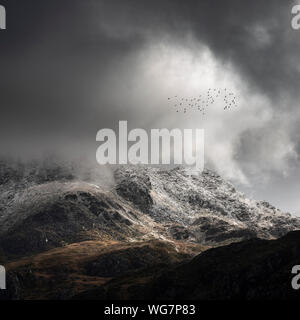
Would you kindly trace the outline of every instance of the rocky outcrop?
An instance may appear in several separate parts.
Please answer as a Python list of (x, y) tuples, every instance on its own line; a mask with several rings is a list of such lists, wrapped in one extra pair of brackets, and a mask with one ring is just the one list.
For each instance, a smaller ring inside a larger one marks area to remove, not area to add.
[[(259, 202), (249, 199), (242, 193), (237, 191), (232, 184), (224, 180), (218, 174), (206, 169), (202, 174), (196, 175), (183, 168), (176, 168), (172, 170), (164, 170), (148, 167), (127, 167), (117, 170), (115, 175), (117, 183), (116, 189), (119, 194), (129, 200), (141, 210), (152, 218), (157, 223), (170, 226), (170, 235), (175, 237), (175, 239), (183, 237), (190, 240), (214, 245), (224, 241), (235, 241), (257, 237), (267, 239), (277, 238), (291, 231), (300, 229), (300, 219), (280, 211), (266, 202)], [(178, 235), (178, 229), (184, 230), (184, 234)]]
[(1, 218), (0, 246), (2, 253), (7, 258), (14, 258), (29, 255), (47, 250), (56, 247), (71, 243), (94, 239), (101, 240), (124, 240), (137, 237), (143, 233), (140, 223), (135, 215), (110, 194), (93, 185), (84, 182), (78, 183), (73, 183), (50, 183), (32, 187), (23, 192), (20, 199), (15, 198), (5, 215)]
[(115, 172), (115, 186), (109, 190), (100, 187), (95, 183), (66, 179), (76, 176), (66, 170), (51, 168), (51, 170), (37, 169), (38, 177), (31, 177), (15, 169), (6, 170), (5, 178), (10, 175), (12, 179), (4, 179), (1, 186), (2, 192), (0, 198), (1, 207), (0, 214), (0, 258), (4, 260), (29, 255), (67, 244), (89, 240), (117, 240), (130, 241), (150, 239), (157, 239), (195, 243), (213, 246), (257, 237), (267, 239), (277, 238), (289, 232), (300, 228), (300, 220), (275, 208), (268, 203), (251, 200), (214, 172), (207, 170), (197, 176), (182, 168), (166, 170), (150, 167), (132, 166), (134, 167), (120, 167)]

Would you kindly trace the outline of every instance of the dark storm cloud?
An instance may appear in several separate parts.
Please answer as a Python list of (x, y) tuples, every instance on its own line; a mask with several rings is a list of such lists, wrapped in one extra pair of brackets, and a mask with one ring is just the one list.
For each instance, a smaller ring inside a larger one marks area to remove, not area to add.
[(121, 32), (123, 28), (129, 29), (133, 32), (145, 34), (150, 33), (153, 37), (164, 32), (179, 38), (184, 38), (187, 32), (192, 32), (197, 39), (209, 46), (214, 53), (226, 62), (230, 61), (242, 72), (247, 80), (251, 80), (252, 84), (271, 95), (280, 93), (283, 89), (290, 90), (297, 90), (297, 80), (299, 80), (299, 73), (295, 65), (295, 59), (299, 52), (299, 35), (291, 29), (290, 23), (291, 19), (291, 10), (293, 1), (270, 0), (266, 1), (240, 1), (236, 0), (220, 1), (212, 0), (192, 1), (173, 1), (129, 1), (118, 1), (104, 2), (100, 15), (113, 30), (117, 28)]
[[(171, 41), (188, 46), (192, 44), (186, 39), (191, 37), (194, 43), (206, 45), (218, 61), (226, 65), (230, 64), (247, 88), (250, 96), (258, 92), (269, 98), (275, 117), (267, 126), (257, 129), (249, 127), (237, 138), (233, 150), (240, 165), (250, 176), (253, 163), (264, 172), (267, 165), (272, 168), (271, 160), (267, 164), (263, 163), (272, 146), (280, 151), (283, 146), (295, 145), (296, 155), (291, 164), (294, 168), (299, 160), (299, 116), (297, 102), (299, 98), (299, 76), (300, 32), (293, 31), (290, 25), (292, 1), (272, 0), (265, 1), (215, 0), (106, 0), (50, 0), (46, 1), (32, 0), (0, 0), (7, 10), (7, 30), (0, 32), (0, 106), (1, 110), (0, 131), (1, 150), (5, 153), (4, 143), (12, 149), (25, 138), (36, 148), (35, 139), (45, 142), (48, 137), (55, 144), (63, 141), (76, 141), (80, 148), (87, 142), (94, 143), (96, 131), (104, 127), (114, 127), (119, 119), (138, 121), (138, 110), (151, 108), (151, 104), (139, 105), (135, 100), (125, 101), (129, 97), (130, 85), (137, 85), (140, 79), (130, 82), (137, 65), (138, 53), (150, 43)], [(159, 118), (160, 114), (145, 110), (145, 117)], [(143, 92), (136, 92), (136, 96), (142, 96)], [(284, 113), (284, 121), (279, 117)]]
[(94, 137), (96, 128), (109, 122), (110, 114), (104, 106), (101, 111), (102, 117), (95, 117), (95, 106), (90, 98), (95, 91), (102, 89), (98, 77), (112, 71), (114, 61), (118, 61), (119, 57), (134, 49), (140, 40), (135, 37), (131, 39), (113, 39), (102, 33), (93, 19), (93, 8), (92, 3), (86, 5), (81, 1), (49, 1), (41, 3), (40, 1), (10, 1), (6, 5), (8, 20), (8, 30), (0, 36), (0, 61), (1, 77), (0, 81), (1, 99), (1, 127), (2, 139), (14, 139), (28, 136), (32, 140), (32, 135), (39, 136), (50, 134), (80, 138), (87, 135)]
[(288, 91), (296, 90), (300, 74), (292, 62), (298, 51), (294, 46), (298, 36), (290, 30), (290, 5), (285, 1), (224, 1), (173, 1), (119, 1), (65, 1), (13, 1), (1, 2), (7, 7), (8, 17), (8, 31), (1, 34), (0, 41), (1, 94), (3, 119), (9, 115), (20, 121), (44, 124), (46, 118), (46, 124), (67, 126), (66, 119), (82, 122), (82, 116), (87, 122), (95, 117), (89, 113), (94, 109), (89, 97), (95, 89), (101, 90), (101, 85), (95, 87), (97, 76), (102, 75), (104, 82), (107, 72), (117, 72), (114, 66), (119, 59), (136, 50), (145, 42), (167, 34), (179, 41), (186, 37), (187, 32), (191, 32), (195, 38), (209, 46), (215, 55), (226, 62), (230, 61), (245, 76), (245, 81), (249, 81), (258, 88), (271, 96), (280, 94), (284, 89)]

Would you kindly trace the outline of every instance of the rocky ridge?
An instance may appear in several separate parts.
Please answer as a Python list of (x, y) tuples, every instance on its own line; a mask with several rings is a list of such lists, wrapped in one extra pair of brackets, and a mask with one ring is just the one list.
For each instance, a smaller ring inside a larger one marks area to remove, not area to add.
[[(276, 248), (280, 246), (280, 240), (269, 258), (269, 243), (291, 231), (300, 229), (300, 219), (282, 212), (266, 202), (251, 200), (213, 171), (206, 170), (201, 174), (196, 174), (184, 168), (164, 169), (143, 166), (119, 167), (114, 170), (114, 184), (107, 185), (100, 179), (91, 179), (90, 174), (80, 179), (73, 169), (60, 167), (9, 165), (0, 163), (0, 264), (6, 265), (10, 290), (0, 297), (6, 299), (77, 299), (94, 298), (98, 299), (119, 298), (145, 298), (154, 296), (175, 298), (192, 290), (200, 290), (199, 298), (248, 297), (242, 290), (247, 277), (242, 277), (244, 265), (239, 266), (237, 259), (235, 270), (231, 262), (243, 253), (245, 264), (258, 279), (266, 276), (259, 266), (266, 259), (266, 268), (270, 265), (276, 269), (275, 256), (282, 262), (290, 252), (288, 247), (278, 253)], [(193, 287), (193, 275), (189, 278), (190, 270), (197, 274), (198, 263), (192, 261), (199, 261), (201, 271), (215, 270), (218, 274), (222, 269), (214, 269), (210, 261), (227, 265), (228, 274), (220, 278), (222, 290), (207, 286), (206, 277), (199, 279), (201, 289)], [(181, 279), (189, 285), (183, 288), (174, 286)], [(233, 281), (239, 287), (237, 295), (229, 284)], [(234, 270), (242, 276), (236, 280), (229, 270)], [(248, 254), (253, 256), (254, 271), (251, 264), (246, 258)], [(166, 285), (162, 289), (158, 284), (166, 281)], [(261, 249), (261, 255), (255, 252), (259, 245)], [(261, 295), (253, 289), (253, 297)], [(191, 260), (200, 253), (199, 260)]]
[(242, 193), (236, 190), (232, 184), (226, 181), (213, 171), (205, 170), (202, 174), (196, 175), (183, 168), (177, 168), (170, 170), (163, 170), (155, 168), (136, 167), (118, 169), (115, 174), (117, 184), (116, 189), (117, 193), (132, 203), (143, 212), (147, 214), (156, 222), (168, 226), (170, 235), (176, 238), (182, 238), (213, 245), (222, 241), (244, 239), (255, 237), (267, 239), (277, 238), (289, 232), (300, 228), (300, 219), (277, 209), (265, 201), (257, 201), (249, 199)]

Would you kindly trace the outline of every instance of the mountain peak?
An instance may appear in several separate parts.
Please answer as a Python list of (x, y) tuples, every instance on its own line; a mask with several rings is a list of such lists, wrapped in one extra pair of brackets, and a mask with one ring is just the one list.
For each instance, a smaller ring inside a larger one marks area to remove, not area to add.
[(300, 227), (299, 219), (283, 212), (266, 202), (249, 199), (242, 193), (236, 190), (234, 186), (212, 170), (206, 169), (200, 174), (191, 174), (189, 170), (181, 167), (170, 169), (164, 169), (149, 167), (120, 167), (115, 173), (116, 184), (116, 193), (133, 203), (141, 210), (159, 223), (176, 223), (189, 230), (191, 239), (197, 241), (214, 242), (216, 238), (225, 240), (234, 237), (241, 238), (244, 232), (246, 238), (254, 236), (269, 239), (275, 238)]
[[(103, 181), (81, 181), (69, 167), (62, 168), (52, 165), (50, 169), (37, 166), (26, 168), (19, 166), (9, 170), (2, 165), (4, 179), (1, 185), (0, 208), (0, 246), (6, 256), (17, 256), (24, 253), (28, 254), (78, 241), (91, 240), (115, 239), (125, 241), (139, 241), (147, 239), (164, 239), (177, 245), (181, 241), (184, 245), (191, 244), (214, 246), (252, 238), (274, 239), (300, 228), (300, 219), (284, 213), (267, 202), (249, 199), (229, 182), (213, 171), (206, 169), (201, 174), (196, 174), (183, 167), (163, 168), (144, 166), (119, 166), (114, 172), (115, 183), (110, 189), (100, 187)], [(30, 174), (25, 173), (30, 169)]]

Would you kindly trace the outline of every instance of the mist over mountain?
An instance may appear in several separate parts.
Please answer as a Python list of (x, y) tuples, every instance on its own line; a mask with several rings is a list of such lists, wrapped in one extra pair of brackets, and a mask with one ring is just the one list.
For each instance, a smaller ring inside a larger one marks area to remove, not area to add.
[[(39, 1), (1, 0), (7, 11), (8, 27), (0, 36), (1, 102), (0, 135), (2, 155), (17, 154), (29, 157), (49, 149), (56, 152), (63, 150), (71, 159), (84, 153), (94, 160), (96, 147), (95, 136), (99, 129), (108, 128), (115, 130), (120, 120), (127, 120), (129, 128), (141, 128), (148, 130), (155, 128), (205, 129), (205, 159), (209, 166), (224, 177), (238, 184), (256, 199), (263, 198), (285, 211), (300, 215), (300, 204), (297, 192), (299, 178), (300, 140), (299, 125), (300, 121), (298, 84), (300, 75), (297, 65), (300, 50), (299, 43), (299, 33), (291, 27), (293, 0), (238, 1), (192, 0), (185, 2), (178, 0), (133, 0), (129, 1), (119, 0), (63, 0)], [(190, 98), (202, 96), (210, 89), (226, 89), (235, 94), (239, 107), (225, 113), (223, 99), (217, 100), (207, 108), (205, 116), (197, 112), (177, 113), (167, 98), (176, 96)]]
[[(0, 166), (1, 171), (0, 244), (0, 263), (7, 265), (10, 282), (16, 293), (10, 292), (12, 298), (43, 298), (68, 299), (74, 296), (105, 285), (112, 278), (121, 277), (130, 272), (164, 270), (169, 264), (176, 265), (188, 261), (196, 255), (208, 249), (257, 238), (268, 240), (278, 239), (291, 231), (300, 230), (300, 219), (289, 214), (284, 213), (267, 202), (251, 200), (215, 172), (206, 169), (200, 174), (196, 174), (184, 167), (165, 169), (146, 166), (118, 166), (109, 174), (97, 176), (86, 168), (84, 174), (79, 175), (80, 170), (74, 165), (57, 163), (52, 161), (25, 163), (1, 160)], [(61, 277), (65, 278), (64, 287), (60, 281)]]
[[(299, 196), (300, 164), (300, 70), (298, 61), (300, 54), (299, 31), (292, 22), (300, 18), (300, 10), (295, 0), (253, 0), (249, 1), (183, 0), (0, 0), (6, 18), (5, 29), (0, 31), (0, 269), (7, 271), (7, 291), (0, 290), (0, 300), (163, 299), (299, 299), (298, 291), (291, 290), (291, 267), (299, 264), (300, 200)], [(161, 159), (171, 150), (171, 159), (184, 158), (193, 151), (196, 157), (204, 155), (205, 170), (198, 174), (183, 166), (100, 165), (99, 156), (110, 140), (104, 133), (111, 132), (111, 140), (119, 160), (124, 151), (123, 163), (131, 159), (130, 152), (144, 140), (137, 132), (148, 135), (148, 153), (136, 152), (136, 158), (153, 158), (160, 153)], [(171, 131), (177, 128), (181, 132), (201, 132), (201, 139), (184, 136), (181, 142), (172, 136), (168, 147), (157, 135), (156, 154), (152, 137), (148, 134), (164, 129)]]

